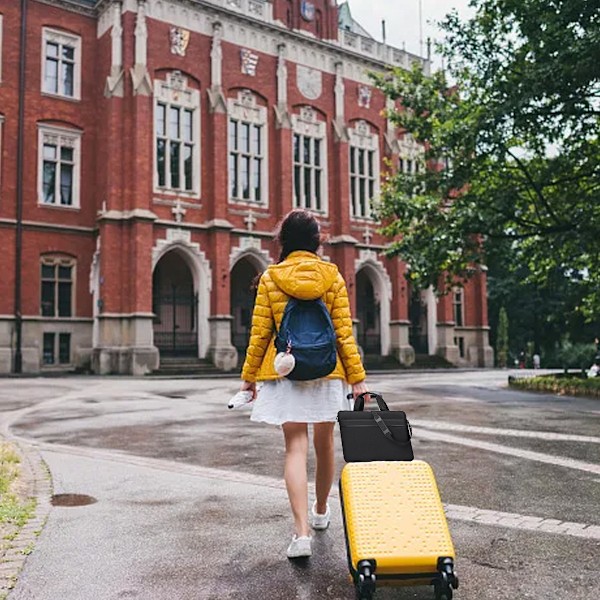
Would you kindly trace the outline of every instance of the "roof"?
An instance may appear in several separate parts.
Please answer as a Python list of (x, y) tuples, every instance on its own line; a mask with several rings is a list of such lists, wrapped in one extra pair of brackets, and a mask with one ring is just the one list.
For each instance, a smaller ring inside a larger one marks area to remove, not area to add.
[(368, 38), (374, 39), (372, 35), (359, 24), (352, 16), (348, 0), (339, 6), (339, 16), (338, 18), (339, 28), (345, 30), (355, 33)]

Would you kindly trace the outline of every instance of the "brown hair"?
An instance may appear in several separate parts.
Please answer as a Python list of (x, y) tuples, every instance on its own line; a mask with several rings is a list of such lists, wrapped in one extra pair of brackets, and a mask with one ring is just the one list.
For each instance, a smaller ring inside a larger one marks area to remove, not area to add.
[(281, 252), (279, 262), (283, 261), (292, 252), (300, 250), (316, 253), (322, 242), (321, 237), (319, 224), (315, 217), (308, 211), (303, 209), (295, 209), (286, 215), (279, 225), (275, 236), (281, 248)]

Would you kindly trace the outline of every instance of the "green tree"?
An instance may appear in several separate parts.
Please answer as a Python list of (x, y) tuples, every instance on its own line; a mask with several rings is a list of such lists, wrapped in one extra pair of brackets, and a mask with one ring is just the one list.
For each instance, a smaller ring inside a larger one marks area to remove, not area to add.
[(509, 354), (508, 353), (509, 348), (508, 327), (508, 319), (506, 309), (502, 307), (499, 313), (497, 338), (496, 347), (496, 355), (497, 365), (502, 368), (507, 367)]
[(516, 263), (526, 267), (526, 282), (541, 289), (560, 279), (576, 288), (581, 301), (575, 310), (591, 320), (600, 312), (600, 201), (600, 143), (598, 137), (600, 122), (600, 60), (596, 59), (600, 41), (600, 12), (596, 3), (585, 0), (471, 0), (475, 15), (464, 23), (452, 12), (442, 24), (447, 40), (441, 47), (449, 71), (426, 76), (417, 66), (410, 71), (398, 69), (386, 76), (376, 77), (376, 83), (399, 107), (390, 114), (396, 125), (422, 143), (429, 168), (418, 173), (392, 175), (384, 186), (379, 214), (387, 224), (383, 231), (393, 239), (389, 252), (399, 254), (410, 264), (410, 278), (420, 287), (469, 276), (474, 263), (484, 263), (496, 244), (505, 244)]

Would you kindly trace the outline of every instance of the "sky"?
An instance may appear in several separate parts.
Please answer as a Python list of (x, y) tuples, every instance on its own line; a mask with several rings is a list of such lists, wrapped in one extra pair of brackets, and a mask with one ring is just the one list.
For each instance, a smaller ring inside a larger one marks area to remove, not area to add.
[[(435, 22), (443, 20), (444, 16), (455, 8), (462, 18), (466, 19), (473, 12), (468, 7), (469, 0), (349, 0), (350, 7), (353, 17), (372, 35), (379, 41), (383, 40), (381, 21), (386, 20), (387, 43), (398, 48), (404, 48), (411, 53), (426, 55), (425, 40), (429, 37), (441, 41), (442, 35), (439, 29), (435, 26)], [(420, 12), (422, 14), (423, 50), (420, 53)], [(439, 59), (434, 61), (434, 67), (440, 67)]]

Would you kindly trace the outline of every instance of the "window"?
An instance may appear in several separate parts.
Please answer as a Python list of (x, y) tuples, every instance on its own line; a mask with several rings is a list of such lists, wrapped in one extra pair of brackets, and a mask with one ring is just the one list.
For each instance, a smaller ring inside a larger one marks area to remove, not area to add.
[(41, 263), (41, 315), (47, 317), (70, 317), (74, 315), (73, 304), (73, 299), (75, 263), (73, 259), (67, 258), (45, 257)]
[(455, 337), (454, 339), (454, 343), (459, 349), (459, 354), (460, 358), (464, 358), (465, 356), (465, 338), (461, 336), (462, 337)]
[(80, 99), (81, 47), (81, 37), (44, 27), (43, 31), (42, 72), (42, 89), (44, 93), (75, 99)]
[(255, 96), (247, 90), (239, 93), (237, 99), (228, 101), (229, 123), (229, 190), (230, 198), (234, 201), (267, 203), (268, 166), (267, 156), (267, 110), (263, 107), (257, 106)]
[(422, 170), (424, 166), (424, 150), (408, 132), (399, 142), (399, 148), (400, 156), (398, 164), (398, 168), (399, 172), (409, 175), (418, 175)]
[(45, 205), (79, 208), (80, 141), (81, 133), (65, 129), (39, 125), (39, 168), (38, 203)]
[(353, 130), (350, 130), (350, 162), (349, 166), (350, 174), (350, 183), (351, 215), (356, 218), (372, 218), (372, 205), (379, 193), (379, 180), (380, 176), (379, 161), (379, 139), (377, 133), (372, 133), (369, 125), (364, 121), (359, 121)]
[(48, 366), (59, 364), (64, 365), (71, 363), (71, 333), (49, 333), (47, 332), (43, 334), (43, 365)]
[(317, 120), (316, 111), (309, 107), (304, 107), (299, 115), (293, 115), (292, 119), (293, 129), (293, 171), (294, 205), (299, 208), (303, 208), (322, 213), (327, 213), (327, 143), (325, 127), (325, 123)]
[(186, 78), (176, 71), (168, 75), (166, 81), (155, 81), (155, 191), (176, 192), (199, 197), (200, 181), (199, 146), (200, 131), (199, 126), (199, 94), (197, 90), (188, 88)]
[(455, 325), (456, 327), (460, 327), (464, 326), (464, 292), (463, 288), (454, 288), (452, 293), (453, 295), (453, 310)]

